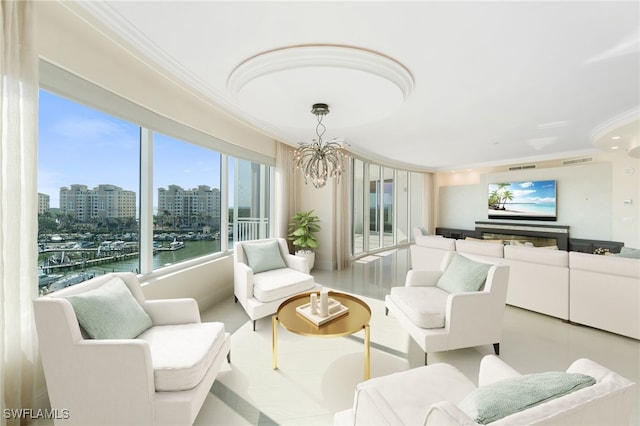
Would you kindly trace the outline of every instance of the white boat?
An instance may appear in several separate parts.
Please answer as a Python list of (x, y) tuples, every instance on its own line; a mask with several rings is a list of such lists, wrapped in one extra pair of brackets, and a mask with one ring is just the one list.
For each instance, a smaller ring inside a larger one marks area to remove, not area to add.
[(56, 291), (79, 283), (92, 278), (96, 275), (94, 273), (86, 272), (78, 272), (80, 273), (70, 274), (65, 276), (50, 284), (48, 288), (49, 292)]
[(174, 239), (174, 241), (170, 243), (168, 247), (166, 246), (159, 246), (155, 248), (154, 249), (154, 250), (161, 251), (175, 251), (181, 249), (185, 247), (185, 243), (181, 241), (178, 241)]
[(175, 240), (169, 244), (169, 250), (173, 251), (181, 249), (185, 247), (185, 243), (181, 241), (175, 241)]
[(39, 271), (39, 288), (45, 287), (52, 283), (53, 282), (63, 277), (63, 274), (49, 274), (45, 273), (41, 268)]

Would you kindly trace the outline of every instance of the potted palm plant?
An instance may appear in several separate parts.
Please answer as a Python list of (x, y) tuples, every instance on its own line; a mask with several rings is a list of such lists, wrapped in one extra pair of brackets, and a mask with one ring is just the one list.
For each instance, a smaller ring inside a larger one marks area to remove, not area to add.
[(315, 262), (315, 254), (314, 250), (318, 248), (318, 242), (315, 234), (320, 231), (319, 218), (315, 215), (313, 210), (309, 211), (302, 211), (295, 214), (291, 219), (288, 231), (288, 237), (294, 247), (295, 255), (307, 258), (311, 270)]

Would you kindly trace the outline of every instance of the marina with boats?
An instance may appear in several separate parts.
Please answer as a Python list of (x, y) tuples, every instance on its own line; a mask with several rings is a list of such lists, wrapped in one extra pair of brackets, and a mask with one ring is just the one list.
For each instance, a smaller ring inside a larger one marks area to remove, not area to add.
[[(73, 285), (95, 276), (111, 272), (130, 272), (139, 273), (139, 235), (135, 232), (107, 232), (94, 232), (44, 233), (39, 235), (38, 242), (39, 290), (43, 294)], [(210, 232), (207, 228), (200, 232), (196, 231), (178, 230), (168, 231), (164, 227), (164, 231), (153, 233), (153, 270), (190, 259), (219, 252), (221, 248), (219, 231)], [(264, 233), (268, 225), (268, 220), (244, 217), (229, 223), (227, 232), (231, 242), (252, 239)]]
[[(139, 269), (139, 244), (135, 235), (128, 236), (128, 241), (123, 239), (106, 240), (97, 242), (76, 235), (50, 239), (45, 243), (39, 243), (39, 285), (40, 293), (44, 294), (79, 283), (96, 275), (111, 272), (128, 271), (137, 273)], [(153, 241), (153, 265), (154, 269), (192, 258), (220, 251), (220, 242), (218, 238), (198, 238), (196, 234), (189, 233), (182, 235), (173, 233), (166, 235), (158, 235), (158, 239)]]

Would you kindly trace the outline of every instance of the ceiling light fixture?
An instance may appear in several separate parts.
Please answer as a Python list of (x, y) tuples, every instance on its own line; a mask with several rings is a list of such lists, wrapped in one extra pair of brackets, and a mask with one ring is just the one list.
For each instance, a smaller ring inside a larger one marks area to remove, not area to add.
[(317, 116), (316, 132), (317, 138), (310, 143), (300, 142), (298, 147), (294, 155), (294, 163), (297, 169), (301, 169), (304, 174), (305, 184), (311, 181), (315, 188), (320, 188), (324, 186), (329, 177), (334, 177), (339, 181), (340, 176), (344, 170), (344, 160), (345, 156), (342, 145), (336, 141), (323, 142), (322, 137), (326, 131), (326, 127), (322, 122), (324, 117), (330, 112), (327, 104), (321, 103), (316, 103), (312, 107), (311, 113)]

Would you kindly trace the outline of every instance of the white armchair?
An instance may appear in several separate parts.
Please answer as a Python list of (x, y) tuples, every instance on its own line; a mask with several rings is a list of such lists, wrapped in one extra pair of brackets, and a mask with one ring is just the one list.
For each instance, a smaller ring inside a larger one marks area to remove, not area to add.
[[(357, 385), (353, 408), (334, 414), (334, 425), (478, 425), (479, 418), (470, 416), (473, 407), (494, 414), (490, 425), (618, 425), (629, 424), (637, 385), (603, 366), (585, 358), (577, 360), (567, 369), (567, 373), (576, 373), (594, 378), (596, 383), (568, 393), (554, 392), (539, 383), (535, 386), (539, 392), (529, 392), (525, 398), (520, 398), (526, 386), (524, 382), (513, 383), (526, 378), (495, 356), (489, 355), (483, 358), (480, 365), (478, 388), (458, 370), (449, 364), (438, 363), (372, 379)], [(474, 394), (480, 392), (504, 396), (511, 393), (510, 404), (500, 398), (474, 399)], [(534, 395), (544, 394), (548, 400), (535, 401)], [(517, 407), (517, 402), (526, 402), (521, 407)], [(562, 374), (555, 376), (561, 382)]]
[(438, 271), (419, 270), (413, 269), (408, 272), (404, 287), (393, 287), (385, 299), (386, 314), (391, 313), (407, 331), (425, 353), (425, 365), (428, 353), (489, 344), (493, 344), (495, 353), (499, 355), (499, 346), (506, 300), (509, 271), (509, 265), (493, 263), (474, 257), (451, 252), (446, 254)]
[[(201, 323), (197, 302), (191, 299), (146, 300), (136, 276), (132, 273), (114, 273), (100, 276), (39, 298), (33, 301), (40, 350), (51, 407), (68, 413), (67, 419), (56, 420), (56, 424), (77, 425), (192, 425), (214, 381), (225, 356), (230, 362), (230, 336), (220, 322)], [(125, 318), (133, 320), (120, 322), (116, 318)]]
[(317, 287), (314, 278), (309, 273), (309, 267), (307, 259), (289, 254), (285, 238), (268, 239), (247, 241), (234, 243), (234, 291), (235, 301), (241, 304), (253, 322), (253, 328), (255, 332), (256, 320), (275, 313), (279, 305), (288, 298), (296, 294), (311, 290)]

